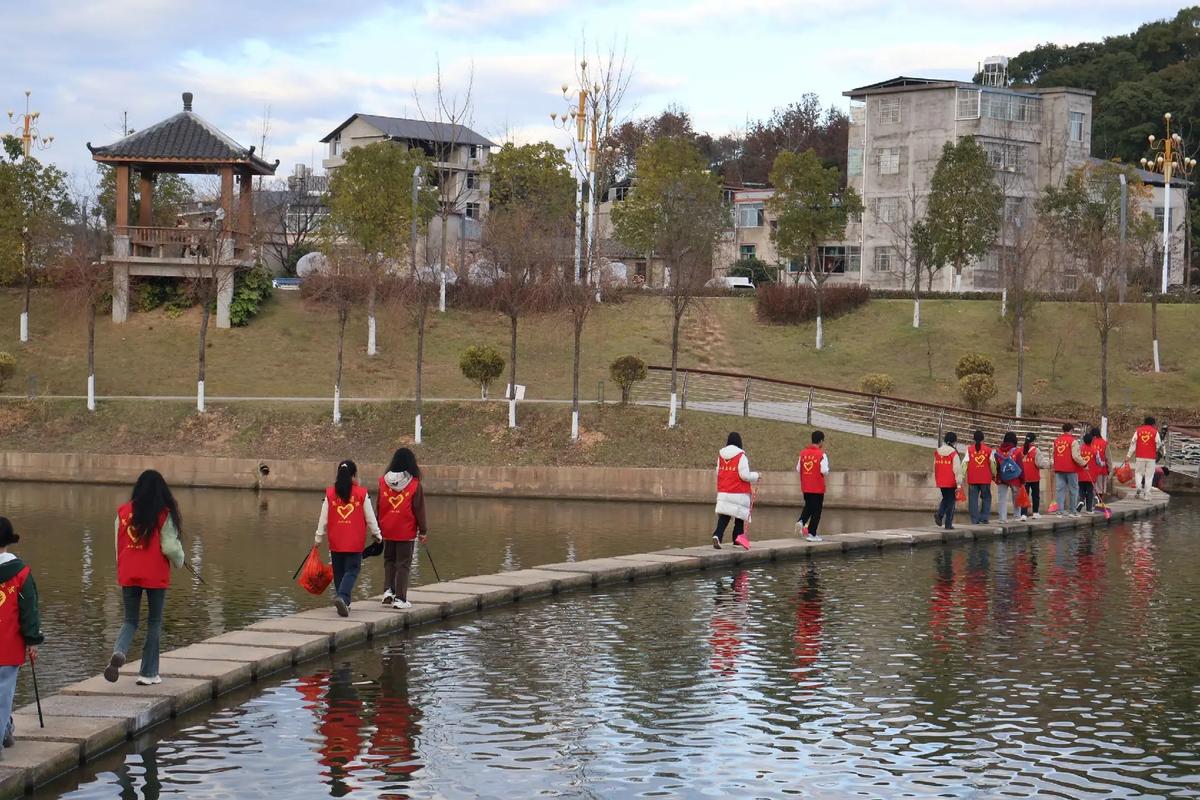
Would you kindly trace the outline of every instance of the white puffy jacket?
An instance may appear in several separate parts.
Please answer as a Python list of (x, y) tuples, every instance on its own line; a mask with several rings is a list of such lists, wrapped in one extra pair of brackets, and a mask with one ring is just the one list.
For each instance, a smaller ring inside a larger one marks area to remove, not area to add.
[[(727, 515), (736, 519), (749, 520), (751, 508), (751, 495), (747, 493), (734, 493), (718, 492), (715, 511), (719, 515)], [(739, 453), (743, 454), (738, 466), (739, 476), (742, 480), (752, 483), (758, 482), (760, 478), (759, 473), (750, 470), (748, 458), (742, 449), (734, 445), (727, 445), (719, 451), (720, 457), (727, 461), (733, 458)]]

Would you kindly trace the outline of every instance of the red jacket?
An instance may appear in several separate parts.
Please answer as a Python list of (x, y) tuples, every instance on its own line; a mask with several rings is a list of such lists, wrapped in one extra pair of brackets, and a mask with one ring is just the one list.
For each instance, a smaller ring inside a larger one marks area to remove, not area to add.
[(379, 481), (379, 502), (378, 523), (384, 539), (390, 541), (413, 541), (418, 536), (419, 528), (414, 502), (415, 498), (421, 487), (419, 479), (414, 478), (400, 491), (393, 491), (387, 484), (385, 478), (381, 477)]

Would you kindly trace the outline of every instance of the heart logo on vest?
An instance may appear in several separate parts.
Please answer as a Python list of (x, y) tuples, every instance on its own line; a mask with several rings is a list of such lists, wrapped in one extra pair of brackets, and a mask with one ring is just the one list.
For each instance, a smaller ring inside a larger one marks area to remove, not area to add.
[(354, 510), (356, 506), (352, 503), (348, 503), (344, 505), (335, 505), (335, 509), (336, 511), (343, 521), (347, 520), (350, 515)]
[(401, 494), (389, 496), (388, 501), (393, 510), (397, 510), (404, 503), (405, 495)]

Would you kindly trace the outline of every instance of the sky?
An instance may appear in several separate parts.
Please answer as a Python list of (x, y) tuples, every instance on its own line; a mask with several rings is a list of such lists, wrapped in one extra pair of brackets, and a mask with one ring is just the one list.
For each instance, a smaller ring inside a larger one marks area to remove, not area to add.
[[(849, 107), (842, 91), (899, 75), (969, 79), (979, 62), (991, 55), (1012, 55), (1039, 43), (1073, 44), (1132, 31), (1143, 22), (1175, 15), (1181, 4), (1159, 0), (909, 0), (640, 0), (426, 0), (290, 0), (281, 3), (262, 0), (41, 0), (7, 7), (0, 35), (0, 111), (23, 111), (27, 88), (43, 134), (56, 136), (51, 148), (38, 156), (64, 168), (80, 191), (96, 181), (86, 142), (99, 146), (120, 139), (125, 119), (131, 128), (143, 128), (181, 110), (181, 92), (195, 93), (194, 111), (244, 145), (255, 144), (287, 176), (299, 162), (320, 169), (325, 147), (319, 140), (355, 112), (417, 117), (433, 114), (433, 88), (440, 70), (446, 94), (461, 97), (472, 86), (472, 127), (496, 142), (550, 140), (565, 147), (567, 134), (550, 126), (550, 113), (564, 110), (560, 85), (573, 82), (579, 55), (612, 48), (624, 53), (632, 75), (624, 113), (636, 119), (674, 104), (690, 112), (697, 128), (718, 134), (737, 130), (812, 91), (826, 104)], [(263, 148), (264, 119), (270, 119)]]

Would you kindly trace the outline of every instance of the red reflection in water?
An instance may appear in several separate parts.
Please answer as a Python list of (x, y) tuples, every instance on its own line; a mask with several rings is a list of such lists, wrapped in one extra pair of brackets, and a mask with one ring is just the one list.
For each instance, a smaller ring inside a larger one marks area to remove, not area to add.
[(711, 659), (711, 668), (725, 676), (732, 676), (736, 671), (737, 662), (742, 650), (742, 630), (748, 590), (749, 573), (743, 570), (736, 573), (728, 593), (723, 584), (718, 590), (715, 610), (710, 622), (709, 644), (712, 652)]
[(1158, 571), (1156, 563), (1153, 535), (1144, 523), (1120, 532), (1116, 541), (1121, 557), (1122, 569), (1130, 585), (1129, 607), (1134, 621), (1133, 630), (1145, 630), (1149, 608), (1157, 588)]
[(820, 654), (823, 628), (823, 603), (815, 566), (810, 564), (803, 580), (798, 599), (795, 614), (794, 645), (793, 649), (795, 668), (792, 672), (794, 679), (798, 681), (815, 680), (820, 670), (815, 666)]

